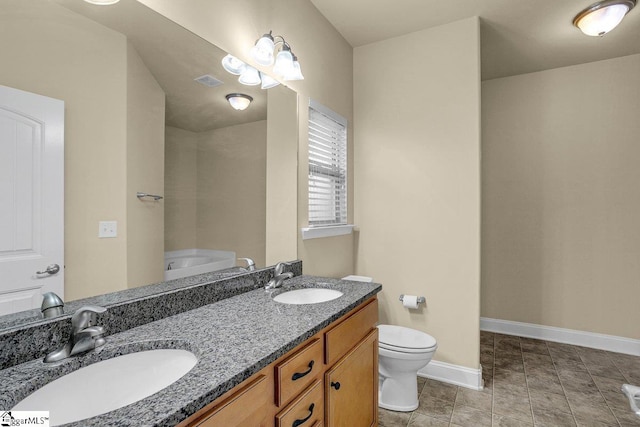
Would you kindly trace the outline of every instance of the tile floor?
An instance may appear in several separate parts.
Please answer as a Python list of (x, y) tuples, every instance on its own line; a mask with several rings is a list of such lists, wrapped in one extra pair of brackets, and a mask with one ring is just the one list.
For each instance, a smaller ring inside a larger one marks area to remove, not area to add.
[(419, 378), (419, 407), (412, 413), (393, 412), (380, 409), (379, 426), (386, 427), (459, 426), (463, 427), (502, 426), (510, 427), (531, 426), (559, 427), (570, 426), (640, 426), (640, 418), (632, 413), (627, 399), (619, 389), (624, 382), (640, 386), (640, 357), (631, 356), (592, 349), (525, 338), (481, 332), (481, 361), (486, 388), (480, 392), (431, 380)]

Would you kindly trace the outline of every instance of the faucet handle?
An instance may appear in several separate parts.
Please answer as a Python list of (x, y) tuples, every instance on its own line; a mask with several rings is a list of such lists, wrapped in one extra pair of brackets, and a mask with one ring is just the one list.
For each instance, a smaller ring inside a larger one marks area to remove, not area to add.
[(73, 314), (72, 319), (72, 332), (75, 333), (79, 331), (88, 327), (93, 314), (106, 312), (106, 308), (100, 306), (94, 305), (90, 305), (88, 306), (84, 306), (80, 308)]
[(274, 269), (274, 275), (277, 276), (282, 274), (284, 270), (285, 267), (290, 265), (290, 263), (282, 262), (278, 262), (280, 263), (277, 263)]
[(238, 260), (241, 260), (246, 262), (248, 271), (254, 271), (255, 269), (255, 263), (253, 259), (249, 258), (238, 258)]
[(103, 326), (90, 326), (78, 332), (74, 338), (74, 343), (68, 356), (73, 356), (102, 346), (107, 342), (103, 337), (105, 332)]

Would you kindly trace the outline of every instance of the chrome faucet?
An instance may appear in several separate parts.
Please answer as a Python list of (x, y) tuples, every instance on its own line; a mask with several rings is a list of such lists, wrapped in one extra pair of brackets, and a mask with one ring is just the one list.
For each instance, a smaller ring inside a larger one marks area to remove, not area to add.
[(247, 263), (247, 267), (241, 267), (248, 271), (255, 271), (255, 269), (256, 269), (254, 260), (250, 258), (238, 258), (238, 260), (242, 260), (246, 262)]
[(274, 272), (274, 276), (268, 283), (265, 287), (266, 291), (267, 290), (275, 289), (281, 286), (283, 281), (293, 277), (293, 272), (287, 272), (283, 273), (284, 268), (289, 264), (282, 262), (275, 265)]
[(92, 326), (92, 317), (97, 313), (104, 313), (106, 309), (99, 306), (83, 306), (74, 313), (71, 320), (72, 326), (71, 334), (67, 343), (58, 349), (48, 354), (43, 361), (46, 363), (59, 361), (74, 355), (80, 354), (99, 347), (105, 344), (105, 340), (103, 336), (105, 332), (103, 326)]

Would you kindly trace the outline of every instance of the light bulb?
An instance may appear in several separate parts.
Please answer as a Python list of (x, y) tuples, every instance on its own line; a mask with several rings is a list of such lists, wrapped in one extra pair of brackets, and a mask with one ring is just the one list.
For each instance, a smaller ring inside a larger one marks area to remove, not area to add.
[(238, 80), (241, 83), (245, 85), (253, 86), (261, 84), (260, 76), (258, 70), (248, 65), (246, 65), (243, 71)]

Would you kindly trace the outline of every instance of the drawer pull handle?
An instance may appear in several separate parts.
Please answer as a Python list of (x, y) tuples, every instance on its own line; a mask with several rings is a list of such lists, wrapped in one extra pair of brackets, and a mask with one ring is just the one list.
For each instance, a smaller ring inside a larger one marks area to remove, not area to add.
[(297, 427), (301, 425), (311, 418), (313, 414), (313, 412), (315, 405), (313, 402), (309, 407), (309, 414), (306, 418), (302, 419), (295, 420), (292, 425), (292, 427)]
[(335, 390), (339, 390), (341, 386), (342, 385), (338, 382), (331, 382), (331, 387), (335, 388)]
[(292, 381), (298, 380), (299, 379), (305, 376), (311, 372), (313, 368), (314, 364), (314, 360), (311, 360), (308, 365), (308, 370), (304, 372), (300, 373), (294, 373), (292, 377)]

